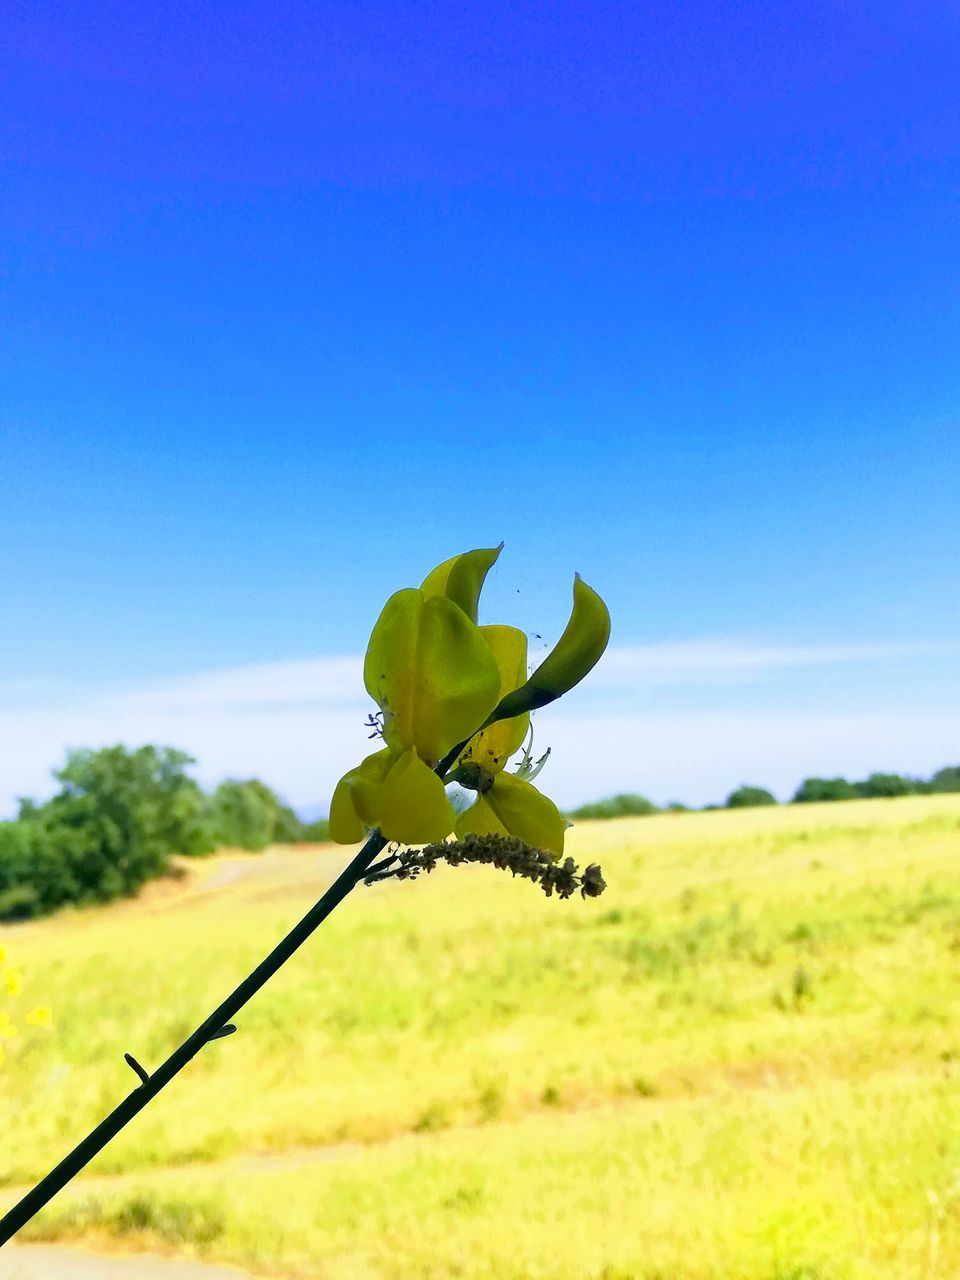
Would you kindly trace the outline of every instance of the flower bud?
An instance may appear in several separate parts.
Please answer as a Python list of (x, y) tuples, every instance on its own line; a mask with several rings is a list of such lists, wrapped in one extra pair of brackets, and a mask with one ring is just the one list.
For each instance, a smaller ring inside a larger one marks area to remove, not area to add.
[(486, 724), (524, 713), (552, 702), (580, 682), (596, 664), (607, 646), (610, 632), (609, 612), (602, 598), (576, 574), (574, 583), (572, 612), (564, 632), (552, 651), (521, 687), (504, 697), (491, 714)]
[(499, 556), (504, 545), (502, 541), (496, 548), (474, 550), (452, 557), (435, 568), (423, 581), (421, 588), (425, 596), (444, 595), (460, 607), (475, 624), (477, 620), (479, 597), (486, 575)]

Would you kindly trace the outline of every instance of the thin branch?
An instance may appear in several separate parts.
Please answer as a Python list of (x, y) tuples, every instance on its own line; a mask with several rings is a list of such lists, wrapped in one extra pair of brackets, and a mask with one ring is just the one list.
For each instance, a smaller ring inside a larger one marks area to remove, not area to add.
[(374, 832), (351, 862), (301, 920), (200, 1026), (149, 1076), (129, 1053), (125, 1059), (142, 1082), (56, 1166), (0, 1220), (0, 1245), (5, 1243), (71, 1180), (177, 1075), (210, 1040), (227, 1034), (227, 1024), (297, 950), (362, 879), (371, 863), (388, 843), (378, 832)]

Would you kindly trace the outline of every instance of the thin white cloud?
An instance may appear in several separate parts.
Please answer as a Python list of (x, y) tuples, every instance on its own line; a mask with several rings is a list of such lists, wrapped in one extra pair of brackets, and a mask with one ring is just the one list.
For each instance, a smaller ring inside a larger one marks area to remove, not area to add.
[[(812, 646), (774, 645), (733, 638), (720, 638), (610, 648), (590, 678), (590, 689), (624, 692), (640, 688), (753, 679), (777, 671), (911, 658), (944, 651), (941, 646), (919, 643)], [(202, 708), (264, 708), (288, 705), (342, 707), (368, 705), (362, 682), (363, 659), (357, 654), (247, 665), (180, 677), (134, 691), (97, 690), (86, 693), (100, 705), (127, 710)], [(41, 690), (48, 699), (55, 687), (48, 683), (0, 685), (0, 707)]]
[(733, 638), (711, 639), (611, 648), (590, 678), (593, 688), (625, 688), (638, 685), (649, 687), (682, 683), (700, 683), (734, 679), (745, 680), (777, 671), (913, 658), (943, 652), (941, 646), (924, 643), (874, 644), (817, 646), (774, 645)]
[[(554, 748), (549, 777), (551, 793), (564, 805), (623, 789), (645, 791), (660, 800), (676, 797), (696, 803), (719, 798), (741, 781), (755, 781), (784, 793), (806, 772), (864, 772), (877, 767), (924, 772), (960, 756), (957, 707), (941, 696), (910, 712), (876, 709), (868, 716), (830, 706), (797, 714), (786, 699), (803, 669), (870, 663), (895, 663), (945, 652), (930, 645), (781, 646), (728, 639), (612, 648), (569, 708), (563, 703), (542, 713), (537, 735)], [(182, 746), (197, 756), (199, 777), (207, 786), (226, 776), (261, 776), (296, 805), (323, 805), (340, 773), (371, 747), (363, 721), (370, 704), (362, 688), (362, 659), (353, 655), (233, 668), (161, 682), (141, 690), (65, 689), (17, 684), (0, 687), (0, 814), (11, 809), (16, 794), (44, 795), (51, 790), (50, 773), (69, 747), (151, 742)], [(687, 686), (704, 692), (737, 684), (724, 709), (692, 714), (663, 705)], [(779, 672), (786, 695), (782, 708), (747, 709), (747, 689)], [(667, 689), (652, 716), (637, 694), (660, 687)], [(878, 678), (878, 698), (890, 696), (893, 683)]]
[(205, 673), (168, 682), (146, 690), (126, 695), (123, 701), (130, 707), (149, 708), (219, 707), (224, 708), (261, 707), (294, 703), (334, 706), (350, 706), (369, 701), (363, 690), (362, 670), (363, 660), (356, 655), (259, 664)]
[(541, 775), (545, 788), (562, 803), (573, 804), (625, 791), (640, 792), (662, 804), (674, 799), (695, 805), (721, 801), (742, 783), (765, 786), (786, 800), (803, 778), (810, 775), (864, 777), (876, 769), (926, 777), (945, 764), (960, 763), (960, 704), (955, 697), (953, 705), (912, 711), (824, 711), (798, 712), (726, 710), (705, 714), (566, 716), (559, 711), (550, 721), (543, 720), (541, 737), (553, 748), (548, 773)]

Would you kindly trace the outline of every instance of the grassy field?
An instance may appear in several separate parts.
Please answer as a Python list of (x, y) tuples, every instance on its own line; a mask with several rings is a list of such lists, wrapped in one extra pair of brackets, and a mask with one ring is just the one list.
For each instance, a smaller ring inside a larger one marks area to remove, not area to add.
[[(458, 1276), (606, 1280), (918, 1280), (960, 1273), (960, 800), (949, 796), (583, 823), (570, 834), (574, 857), (601, 861), (610, 888), (598, 902), (547, 902), (534, 887), (485, 868), (442, 869), (428, 879), (358, 891), (242, 1017), (238, 1035), (212, 1046), (31, 1228), (32, 1239), (83, 1239), (114, 1249), (163, 1248), (233, 1262), (268, 1277), (376, 1280)], [(5, 930), (1, 939), (25, 972), (23, 1004), (49, 1003), (56, 1026), (11, 1040), (0, 1082), (0, 1200), (40, 1174), (134, 1083), (122, 1052), (154, 1066), (299, 915), (345, 860), (341, 849), (208, 859), (179, 883), (153, 886), (140, 901)]]

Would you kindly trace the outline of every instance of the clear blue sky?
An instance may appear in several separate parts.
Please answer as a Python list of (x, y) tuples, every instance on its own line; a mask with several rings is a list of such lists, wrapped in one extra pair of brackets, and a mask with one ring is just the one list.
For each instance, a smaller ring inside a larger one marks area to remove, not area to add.
[[(31, 781), (17, 772), (34, 698), (49, 694), (45, 769), (80, 723), (54, 714), (66, 698), (145, 689), (209, 672), (358, 653), (384, 595), (460, 547), (508, 541), (493, 593), (511, 622), (550, 635), (561, 625), (574, 567), (610, 599), (619, 647), (739, 640), (790, 647), (898, 645), (913, 657), (832, 667), (728, 691), (697, 681), (659, 710), (675, 719), (728, 693), (727, 710), (860, 709), (937, 715), (960, 707), (953, 643), (958, 633), (960, 413), (960, 14), (944, 4), (352, 4), (79, 3), (12, 0), (0, 25), (0, 609), (1, 798)], [(727, 779), (708, 761), (676, 782), (707, 791)], [(104, 713), (104, 739), (124, 728)]]

